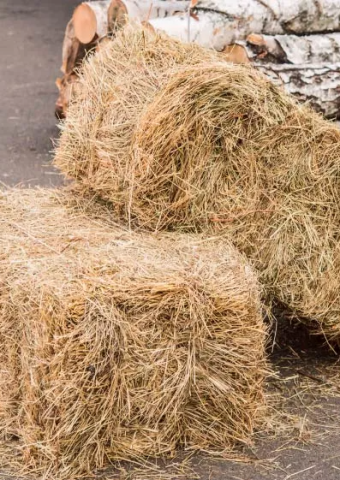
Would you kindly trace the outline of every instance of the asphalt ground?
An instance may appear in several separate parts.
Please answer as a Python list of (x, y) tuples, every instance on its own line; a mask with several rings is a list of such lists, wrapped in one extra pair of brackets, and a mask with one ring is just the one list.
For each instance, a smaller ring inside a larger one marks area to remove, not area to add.
[(61, 46), (66, 24), (78, 2), (73, 0), (0, 0), (0, 91), (1, 95), (0, 118), (0, 182), (10, 185), (34, 186), (39, 185), (47, 186), (61, 184), (62, 178), (51, 166), (53, 140), (59, 135), (54, 114), (54, 105), (57, 95), (55, 80), (60, 75), (61, 55)]

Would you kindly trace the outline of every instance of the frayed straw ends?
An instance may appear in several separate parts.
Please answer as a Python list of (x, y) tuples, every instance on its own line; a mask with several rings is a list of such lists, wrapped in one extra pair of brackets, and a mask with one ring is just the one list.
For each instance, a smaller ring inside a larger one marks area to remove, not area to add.
[[(170, 229), (226, 233), (253, 262), (261, 274), (269, 303), (274, 296), (303, 318), (316, 319), (319, 325), (317, 330), (332, 342), (339, 343), (340, 333), (338, 283), (335, 252), (340, 238), (340, 132), (336, 126), (326, 121), (306, 107), (297, 105), (294, 100), (256, 71), (248, 67), (219, 63), (221, 56), (191, 44), (182, 44), (167, 37), (129, 26), (85, 64), (81, 79), (81, 92), (69, 112), (56, 156), (56, 163), (67, 175), (77, 180), (79, 190), (94, 192), (108, 201), (118, 216), (131, 224), (155, 230)], [(333, 279), (329, 285), (323, 278)]]
[(0, 334), (7, 339), (6, 351), (2, 351), (2, 369), (12, 373), (1, 386), (1, 424), (22, 441), (26, 461), (30, 466), (51, 476), (69, 477), (102, 467), (110, 460), (169, 454), (180, 448), (225, 450), (240, 442), (249, 442), (254, 428), (260, 424), (265, 410), (263, 383), (266, 373), (265, 349), (266, 329), (263, 323), (257, 280), (241, 256), (224, 241), (204, 240), (198, 236), (146, 235), (132, 234), (106, 222), (95, 213), (89, 219), (86, 214), (75, 208), (66, 194), (51, 191), (15, 190), (6, 192), (0, 196), (1, 259), (0, 264), (1, 287)]
[(340, 329), (339, 265), (340, 215), (340, 131), (336, 125), (324, 120), (306, 107), (300, 106), (256, 72), (248, 68), (216, 64), (186, 68), (173, 77), (143, 115), (135, 137), (136, 160), (135, 187), (131, 196), (131, 210), (141, 223), (153, 228), (189, 226), (200, 230), (224, 232), (231, 236), (235, 245), (249, 257), (260, 272), (269, 298), (276, 297), (300, 316), (318, 321), (318, 333), (323, 333), (328, 341), (340, 343)]
[(147, 30), (142, 30), (135, 25), (128, 25), (123, 31), (119, 32), (113, 41), (109, 41), (85, 63), (79, 79), (76, 95), (68, 111), (67, 118), (62, 126), (62, 135), (56, 152), (55, 163), (67, 176), (78, 180), (79, 184), (84, 191), (93, 191), (100, 196), (113, 202), (115, 210), (126, 219), (129, 214), (128, 207), (134, 175), (132, 161), (134, 153), (133, 136), (140, 117), (147, 106), (154, 98), (179, 65), (191, 65), (217, 58), (217, 52), (205, 50), (194, 44), (185, 44)]

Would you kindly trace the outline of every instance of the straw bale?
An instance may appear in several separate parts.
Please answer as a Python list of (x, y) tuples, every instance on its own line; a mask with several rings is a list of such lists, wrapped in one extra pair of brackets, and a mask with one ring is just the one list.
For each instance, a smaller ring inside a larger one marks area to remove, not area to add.
[(274, 296), (302, 317), (318, 320), (318, 330), (334, 343), (340, 341), (340, 306), (336, 252), (339, 239), (340, 211), (340, 132), (336, 125), (325, 120), (305, 106), (298, 105), (295, 100), (251, 67), (221, 63), (218, 54), (193, 45), (185, 45), (147, 31), (133, 30), (129, 27), (85, 65), (81, 80), (83, 94), (74, 104), (65, 123), (55, 162), (64, 173), (76, 180), (83, 191), (91, 191), (111, 203), (112, 209), (129, 224), (154, 230), (173, 229), (227, 233), (240, 250), (250, 258), (261, 274), (269, 304)]
[[(338, 289), (339, 264), (338, 260), (340, 192), (339, 188), (340, 160), (340, 132), (336, 125), (329, 123), (307, 108), (301, 106), (251, 69), (236, 66), (232, 68), (216, 64), (185, 69), (170, 81), (142, 118), (136, 136), (135, 146), (138, 154), (140, 180), (135, 181), (136, 202), (131, 202), (140, 208), (137, 215), (144, 224), (153, 219), (153, 227), (187, 225), (200, 229), (224, 230), (231, 234), (236, 245), (251, 258), (262, 275), (268, 294), (274, 296), (304, 317), (319, 320), (319, 329), (330, 340), (340, 340), (339, 296), (334, 294)], [(157, 219), (150, 213), (155, 210), (161, 212)], [(153, 189), (151, 182), (158, 178), (157, 188)]]
[(216, 58), (217, 52), (205, 50), (194, 44), (185, 44), (148, 30), (142, 30), (135, 25), (128, 24), (126, 28), (117, 34), (115, 40), (105, 43), (102, 48), (85, 63), (84, 69), (80, 75), (76, 96), (69, 107), (68, 117), (61, 126), (62, 134), (55, 160), (56, 165), (69, 177), (78, 179), (86, 190), (92, 190), (104, 198), (115, 201), (116, 211), (126, 210), (130, 192), (128, 188), (131, 182), (127, 180), (132, 173), (130, 165), (133, 152), (133, 135), (139, 118), (146, 106), (155, 96), (178, 65), (189, 64), (196, 64), (202, 61)]
[(263, 323), (258, 283), (256, 277), (244, 258), (224, 241), (213, 239), (208, 240), (196, 235), (146, 234), (131, 233), (112, 223), (99, 207), (89, 216), (66, 192), (49, 190), (9, 190), (0, 194), (0, 329), (1, 341), (6, 342), (6, 356), (2, 355), (0, 386), (2, 435), (16, 435), (22, 443), (25, 460), (29, 466), (52, 477), (74, 478), (76, 474), (89, 473), (113, 460), (173, 454), (177, 448), (227, 450), (240, 443), (248, 443), (255, 428), (261, 424), (265, 410), (263, 384), (267, 369), (265, 356), (266, 328)]
[[(337, 126), (325, 120), (309, 109), (300, 105), (253, 70), (237, 66), (232, 67), (216, 64), (184, 69), (172, 78), (141, 119), (135, 136), (136, 162), (134, 197), (130, 204), (139, 209), (135, 214), (141, 223), (148, 224), (153, 220), (152, 228), (188, 225), (197, 229), (218, 230), (230, 233), (236, 246), (250, 257), (260, 272), (269, 297), (275, 297), (301, 316), (318, 322), (318, 332), (324, 334), (328, 341), (340, 343), (339, 263), (338, 259), (340, 214), (340, 132)], [(158, 217), (150, 213), (155, 211), (159, 212)], [(156, 178), (158, 187), (152, 188)]]

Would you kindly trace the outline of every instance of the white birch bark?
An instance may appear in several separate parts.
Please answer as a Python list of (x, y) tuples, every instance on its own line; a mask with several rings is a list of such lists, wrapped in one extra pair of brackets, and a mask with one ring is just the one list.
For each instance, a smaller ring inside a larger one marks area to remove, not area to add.
[(141, 21), (146, 21), (150, 18), (162, 18), (173, 15), (174, 12), (182, 12), (186, 11), (189, 7), (189, 1), (183, 0), (123, 0), (129, 18), (143, 20)]
[(249, 34), (254, 33), (270, 34), (271, 35), (289, 33), (294, 33), (298, 34), (331, 31), (340, 31), (340, 17), (339, 13), (340, 7), (339, 0), (199, 0), (197, 6), (198, 12), (201, 10), (212, 10), (226, 14), (226, 28), (231, 29), (235, 36), (233, 40), (240, 38), (245, 39)]
[(257, 61), (262, 60), (266, 62), (271, 61), (275, 61), (279, 63), (304, 64), (340, 63), (340, 33), (331, 33), (331, 34), (299, 36), (291, 35), (279, 35), (275, 36), (261, 35), (250, 35), (245, 42), (240, 43), (246, 50), (249, 59)]
[(332, 65), (324, 66), (308, 64), (304, 65), (276, 64), (256, 64), (254, 65), (276, 84), (284, 87), (286, 91), (298, 98), (302, 102), (309, 102), (313, 108), (328, 118), (340, 118), (340, 63)]
[[(251, 34), (274, 35), (280, 35), (280, 39), (271, 46), (279, 48), (282, 43), (289, 57), (293, 57), (293, 43), (296, 38), (286, 39), (284, 33), (303, 33), (323, 31), (340, 30), (340, 0), (199, 0), (193, 11), (195, 16), (190, 21), (190, 40), (204, 46), (221, 50), (228, 45), (244, 40)], [(150, 20), (151, 25), (183, 41), (188, 41), (188, 27), (187, 14), (183, 13), (174, 17), (164, 19)], [(325, 41), (320, 34), (317, 39), (308, 41), (302, 38), (296, 43), (301, 50), (307, 50), (310, 44), (314, 55), (320, 55), (323, 48), (327, 48), (334, 43), (331, 34)], [(296, 58), (296, 63), (304, 63), (305, 60)], [(320, 41), (320, 48), (316, 43)]]
[(148, 22), (154, 29), (163, 31), (170, 36), (185, 42), (190, 41), (205, 47), (214, 49), (218, 51), (222, 51), (226, 45), (229, 45), (234, 34), (226, 28), (226, 23), (225, 16), (220, 13), (203, 11), (198, 13), (198, 19), (194, 18), (190, 18), (190, 35), (189, 37), (188, 18), (187, 14), (176, 15), (171, 17), (152, 19)]
[(110, 6), (108, 12), (109, 20), (109, 24), (113, 23), (116, 16), (120, 19), (123, 14), (130, 19), (134, 19), (142, 21), (147, 21), (153, 18), (161, 18), (173, 15), (176, 12), (183, 12), (188, 10), (190, 4), (189, 0), (111, 0)]

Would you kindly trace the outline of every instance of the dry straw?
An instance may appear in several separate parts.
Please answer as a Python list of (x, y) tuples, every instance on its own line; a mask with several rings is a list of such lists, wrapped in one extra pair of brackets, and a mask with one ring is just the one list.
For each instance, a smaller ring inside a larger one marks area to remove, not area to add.
[(160, 235), (131, 233), (111, 223), (99, 207), (91, 211), (91, 219), (66, 193), (47, 190), (11, 190), (0, 194), (0, 330), (1, 348), (0, 423), (3, 439), (14, 436), (19, 438), (27, 465), (51, 477), (73, 478), (77, 474), (89, 473), (113, 460), (132, 458), (138, 460), (148, 455), (173, 454), (177, 448), (223, 451), (241, 443), (248, 443), (255, 428), (261, 423), (265, 410), (263, 384), (267, 369), (265, 355), (266, 329), (262, 320), (259, 290), (256, 277), (242, 256), (223, 241), (205, 240), (198, 236), (164, 234)]
[(119, 33), (114, 42), (105, 42), (96, 55), (91, 56), (80, 76), (76, 99), (70, 105), (66, 122), (62, 127), (63, 132), (56, 157), (55, 162), (68, 176), (79, 179), (86, 190), (90, 189), (109, 200), (114, 200), (118, 212), (126, 216), (126, 206), (129, 201), (131, 177), (133, 173), (131, 166), (131, 156), (133, 152), (133, 135), (138, 121), (147, 104), (152, 100), (169, 77), (171, 71), (183, 64), (193, 65), (202, 61), (217, 58), (213, 51), (205, 51), (195, 45), (178, 43), (164, 36), (159, 36), (147, 30), (142, 31), (134, 25), (128, 25), (126, 29)]
[(238, 248), (248, 255), (262, 274), (268, 299), (275, 297), (303, 317), (317, 319), (320, 331), (332, 342), (340, 342), (340, 325), (339, 270), (336, 264), (340, 219), (340, 132), (336, 126), (326, 121), (306, 107), (298, 105), (294, 100), (250, 67), (221, 63), (219, 54), (129, 26), (85, 64), (80, 81), (82, 92), (69, 111), (56, 157), (56, 163), (66, 175), (75, 179), (84, 191), (92, 191), (109, 202), (117, 214), (131, 224), (155, 230), (166, 229), (194, 230), (229, 233)]

